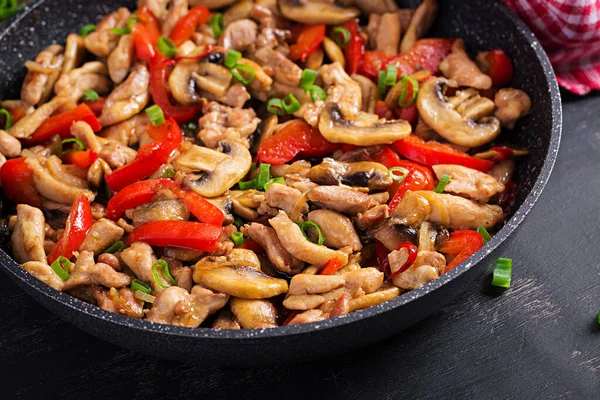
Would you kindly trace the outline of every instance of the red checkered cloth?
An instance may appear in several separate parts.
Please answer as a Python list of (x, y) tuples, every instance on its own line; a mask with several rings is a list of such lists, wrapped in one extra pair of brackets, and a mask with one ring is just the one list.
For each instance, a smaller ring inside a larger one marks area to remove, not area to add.
[(552, 63), (560, 85), (570, 91), (579, 95), (584, 95), (593, 90), (600, 90), (600, 0), (504, 0), (528, 25), (538, 38), (546, 50)]

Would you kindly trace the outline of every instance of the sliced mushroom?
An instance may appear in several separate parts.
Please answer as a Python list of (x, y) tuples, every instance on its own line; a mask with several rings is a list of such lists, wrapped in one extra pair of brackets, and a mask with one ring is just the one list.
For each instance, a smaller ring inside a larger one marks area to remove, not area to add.
[(242, 0), (228, 8), (223, 14), (224, 19), (224, 23), (227, 25), (235, 21), (248, 18), (250, 17), (254, 6), (253, 0)]
[(354, 251), (360, 251), (363, 247), (359, 237), (350, 219), (339, 213), (329, 210), (314, 210), (308, 214), (308, 220), (317, 224), (320, 228), (325, 239), (324, 244), (329, 247), (339, 249), (346, 247), (350, 247)]
[(223, 153), (228, 157), (218, 164), (213, 171), (208, 171), (197, 180), (194, 181), (187, 178), (184, 183), (197, 193), (207, 198), (217, 197), (223, 194), (238, 182), (249, 172), (252, 162), (252, 157), (249, 151), (240, 141), (224, 140), (220, 144)]
[(232, 78), (231, 72), (226, 67), (211, 63), (201, 63), (198, 72), (193, 71), (192, 77), (199, 88), (213, 94), (218, 97), (224, 96), (231, 84)]
[(359, 16), (361, 12), (357, 8), (339, 5), (332, 1), (290, 0), (278, 0), (279, 10), (284, 17), (294, 21), (306, 24), (318, 24), (339, 25), (351, 19)]
[(395, 11), (381, 15), (371, 13), (367, 30), (369, 34), (369, 45), (371, 49), (382, 51), (391, 56), (398, 54), (402, 29), (400, 17)]
[(345, 57), (343, 52), (340, 48), (336, 43), (336, 42), (329, 38), (325, 36), (323, 43), (323, 48), (325, 52), (329, 58), (332, 62), (339, 62), (345, 69)]
[(368, 146), (380, 144), (390, 144), (398, 140), (402, 140), (409, 136), (412, 130), (411, 126), (407, 121), (401, 120), (394, 120), (388, 121), (384, 119), (380, 119), (377, 115), (360, 112), (353, 120), (346, 120), (339, 106), (334, 103), (330, 103), (324, 108), (319, 121), (319, 129), (322, 135), (329, 141), (333, 143), (342, 143), (351, 144), (359, 146)]
[(385, 166), (379, 163), (366, 161), (349, 163), (341, 161), (337, 161), (331, 158), (325, 158), (322, 163), (311, 168), (309, 178), (314, 182), (323, 185), (333, 185), (342, 184), (350, 186), (367, 187), (371, 190), (381, 190), (386, 189), (393, 184), (393, 180), (389, 175), (388, 170)]
[(379, 99), (379, 96), (377, 86), (373, 81), (366, 77), (362, 75), (358, 74), (354, 74), (350, 77), (359, 84), (362, 92), (362, 111), (364, 112), (374, 114), (376, 104)]
[[(417, 99), (417, 107), (420, 115), (426, 124), (436, 131), (440, 136), (457, 145), (469, 147), (476, 147), (486, 144), (498, 136), (501, 128), (499, 119), (492, 117), (485, 117), (478, 120), (478, 121), (464, 117), (457, 109), (463, 99), (448, 98), (444, 97), (444, 89), (450, 82), (444, 78), (436, 78), (428, 81), (421, 86)], [(461, 109), (465, 114), (478, 116), (482, 114), (478, 104), (470, 104), (476, 109)], [(484, 109), (489, 110), (488, 106), (484, 105)]]
[(223, 162), (228, 159), (227, 155), (221, 152), (197, 145), (192, 145), (190, 148), (172, 161), (173, 166), (178, 170), (188, 173), (203, 171), (213, 171)]
[(267, 300), (257, 300), (236, 298), (232, 298), (230, 301), (231, 310), (239, 324), (245, 329), (254, 329), (272, 327), (277, 327), (277, 310), (273, 304)]

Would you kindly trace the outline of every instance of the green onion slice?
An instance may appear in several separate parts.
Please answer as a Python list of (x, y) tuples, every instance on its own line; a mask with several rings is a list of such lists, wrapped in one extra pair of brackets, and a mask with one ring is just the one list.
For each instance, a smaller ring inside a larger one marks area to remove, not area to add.
[(162, 110), (159, 105), (154, 105), (146, 109), (146, 113), (150, 119), (152, 124), (155, 126), (163, 125), (166, 121)]
[(325, 91), (320, 87), (316, 85), (312, 85), (308, 90), (312, 101), (315, 102), (319, 100), (323, 101), (325, 100), (327, 96)]
[(270, 99), (267, 103), (267, 111), (270, 113), (278, 115), (285, 115), (285, 110), (284, 105), (282, 100), (277, 98), (272, 98), (274, 99)]
[(159, 52), (164, 56), (168, 58), (172, 58), (175, 57), (177, 51), (177, 47), (173, 41), (169, 38), (162, 36), (161, 36), (158, 41), (156, 45)]
[[(85, 146), (83, 142), (79, 139), (75, 138), (70, 138), (62, 141), (56, 146), (54, 151), (56, 155), (57, 155), (61, 158), (68, 153), (85, 150)], [(64, 150), (64, 146), (72, 143), (75, 145), (72, 149)]]
[(600, 326), (600, 310), (598, 313), (597, 320), (597, 322)]
[(493, 271), (493, 276), (492, 285), (498, 287), (507, 288), (510, 286), (512, 273), (512, 259), (506, 258), (499, 258)]
[[(412, 106), (415, 103), (419, 89), (419, 84), (415, 79), (411, 77), (406, 76), (401, 79), (401, 90), (400, 95), (398, 101), (399, 106), (403, 108), (407, 108)], [(410, 85), (412, 89), (412, 94), (410, 98), (408, 98), (408, 85)]]
[(107, 249), (103, 252), (105, 253), (114, 254), (123, 251), (126, 247), (125, 243), (123, 241), (119, 240), (120, 241), (117, 241)]
[(23, 6), (19, 6), (17, 0), (2, 0), (0, 3), (0, 21), (2, 21), (11, 18), (15, 15), (21, 10), (23, 9)]
[(386, 69), (386, 73), (384, 81), (385, 86), (387, 86), (391, 87), (395, 85), (397, 81), (397, 74), (398, 74), (396, 65), (391, 64), (389, 65), (388, 65)]
[[(307, 239), (308, 240), (314, 243), (316, 243), (320, 245), (323, 245), (325, 240), (322, 234), (321, 229), (317, 223), (310, 221), (306, 221), (308, 222), (297, 222), (302, 232)], [(307, 231), (309, 228), (313, 228), (317, 231), (318, 235), (318, 239), (317, 242), (313, 242), (309, 235), (308, 236)]]
[(120, 36), (125, 35), (131, 33), (131, 30), (127, 27), (122, 28), (120, 27), (115, 27), (110, 29), (110, 31), (114, 34)]
[(244, 235), (240, 232), (234, 232), (231, 234), (231, 238), (233, 242), (236, 247), (239, 247), (243, 245), (245, 240), (244, 239)]
[(5, 120), (5, 125), (3, 129), (6, 130), (10, 129), (12, 126), (13, 117), (11, 113), (7, 110), (3, 108), (1, 109), (0, 110), (0, 117), (4, 116)]
[(238, 61), (242, 58), (242, 54), (238, 51), (231, 49), (226, 53), (224, 64), (227, 68), (232, 69), (236, 67), (238, 63)]
[(127, 23), (127, 28), (129, 29), (129, 33), (131, 33), (133, 31), (134, 27), (137, 22), (138, 18), (136, 13), (134, 13), (128, 18)]
[[(402, 183), (407, 177), (410, 172), (408, 169), (401, 167), (393, 167), (388, 170), (388, 174), (390, 178), (391, 178), (399, 183)], [(395, 173), (400, 171), (400, 174)]]
[(210, 18), (208, 23), (212, 30), (215, 38), (219, 38), (222, 34), (225, 26), (224, 22), (224, 18), (223, 14), (219, 13), (218, 13), (216, 14), (215, 14)]
[(236, 64), (234, 68), (230, 69), (232, 76), (239, 82), (246, 86), (250, 85), (255, 79), (255, 73), (253, 69), (249, 66), (244, 64)]
[(316, 80), (317, 76), (317, 71), (310, 69), (304, 69), (302, 73), (299, 87), (308, 90), (313, 86)]
[(385, 83), (386, 73), (385, 71), (379, 71), (378, 74), (378, 83), (377, 88), (378, 86), (378, 91), (381, 97), (383, 97), (385, 95), (386, 89)]
[(51, 264), (51, 268), (62, 281), (68, 280), (70, 276), (69, 271), (72, 265), (71, 261), (64, 256), (60, 256)]
[(275, 183), (281, 184), (285, 184), (285, 179), (282, 177), (278, 177), (276, 178), (270, 179), (269, 181), (265, 183), (264, 188), (265, 191), (267, 191), (270, 186)]
[(245, 224), (244, 223), (244, 222), (240, 217), (236, 216), (234, 220), (234, 224), (238, 229)]
[(447, 186), (451, 179), (451, 176), (446, 174), (444, 174), (439, 181), (438, 184), (434, 190), (435, 193), (443, 193), (444, 190), (446, 186)]
[(190, 122), (186, 125), (186, 129), (192, 131), (196, 132), (198, 129), (198, 124), (194, 122)]
[(256, 178), (256, 189), (259, 190), (264, 191), (265, 189), (265, 184), (269, 181), (271, 177), (270, 172), (271, 165), (269, 164), (261, 164), (259, 168), (260, 168), (259, 174)]
[(82, 27), (79, 34), (80, 34), (81, 37), (85, 37), (91, 33), (95, 32), (96, 28), (96, 25), (92, 24), (89, 24)]
[(168, 263), (164, 260), (160, 259), (155, 262), (152, 267), (152, 273), (155, 281), (160, 287), (164, 289), (169, 287), (169, 285), (165, 285), (160, 278), (157, 270), (159, 267), (162, 268), (163, 275), (168, 281), (171, 285), (175, 286), (179, 283), (171, 276), (169, 269)]
[(283, 107), (286, 113), (288, 114), (292, 114), (299, 110), (301, 107), (301, 105), (297, 98), (291, 93), (290, 92), (283, 100)]
[(163, 178), (171, 178), (175, 177), (176, 173), (176, 171), (169, 167), (168, 167), (164, 170), (163, 174)]
[(92, 89), (88, 89), (90, 90), (86, 90), (83, 94), (83, 98), (85, 101), (89, 101), (94, 102), (99, 100), (99, 96), (97, 92)]
[(238, 182), (238, 187), (239, 185), (240, 190), (247, 190), (256, 189), (256, 179), (252, 179), (254, 180), (246, 181), (242, 181)]
[(350, 38), (351, 35), (348, 29), (341, 27), (335, 27), (332, 31), (332, 35), (333, 39), (342, 49), (346, 47), (350, 41), (351, 37)]
[(150, 294), (152, 290), (151, 286), (147, 283), (138, 279), (133, 279), (131, 285), (131, 289), (133, 292), (140, 291), (147, 294)]
[(484, 244), (488, 243), (491, 238), (492, 238), (488, 231), (487, 231), (485, 227), (481, 226), (480, 225), (477, 229), (477, 231), (482, 237), (484, 241)]

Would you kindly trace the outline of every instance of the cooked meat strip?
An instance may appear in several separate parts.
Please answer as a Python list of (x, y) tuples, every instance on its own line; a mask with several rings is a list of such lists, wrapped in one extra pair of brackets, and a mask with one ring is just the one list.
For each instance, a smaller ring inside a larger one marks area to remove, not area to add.
[(283, 246), (279, 240), (276, 232), (273, 228), (257, 223), (252, 223), (242, 227), (241, 230), (243, 234), (254, 240), (264, 248), (269, 259), (278, 270), (291, 275), (299, 272), (304, 267), (304, 263), (291, 255)]
[(64, 53), (64, 60), (62, 70), (62, 74), (68, 73), (78, 66), (82, 61), (85, 54), (85, 50), (84, 39), (79, 35), (74, 33), (67, 35)]
[(94, 258), (94, 252), (82, 251), (78, 257), (71, 271), (70, 276), (64, 283), (63, 290), (67, 290), (78, 287), (85, 286), (95, 285), (99, 284), (109, 288), (121, 288), (130, 285), (132, 278), (128, 275), (116, 271), (107, 264), (99, 263), (95, 263)]
[(382, 51), (391, 56), (398, 54), (402, 29), (400, 18), (398, 14), (394, 12), (381, 15), (375, 14), (370, 15), (367, 31), (369, 34), (369, 44), (372, 49)]
[(37, 66), (47, 69), (49, 71), (38, 71), (30, 69), (25, 78), (21, 91), (21, 100), (28, 105), (34, 106), (47, 101), (52, 93), (53, 87), (60, 74), (62, 65), (64, 60), (63, 51), (63, 47), (58, 45), (51, 45), (39, 53), (35, 60)]
[(231, 135), (235, 137), (246, 138), (250, 136), (256, 129), (260, 121), (256, 116), (255, 110), (249, 109), (231, 108), (215, 102), (210, 102), (203, 107), (204, 115), (199, 119), (198, 123), (200, 130), (197, 137), (209, 148), (216, 148), (219, 142)]
[(108, 57), (117, 45), (119, 40), (119, 36), (111, 30), (114, 28), (125, 28), (127, 24), (127, 21), (131, 14), (129, 10), (125, 8), (120, 8), (115, 12), (110, 14), (103, 18), (96, 26), (95, 31), (91, 33), (84, 38), (84, 43), (87, 50), (99, 57)]
[[(138, 114), (127, 120), (117, 124), (112, 125), (101, 130), (98, 135), (102, 137), (119, 143), (123, 145), (133, 145), (137, 143), (143, 135), (147, 136), (145, 129), (147, 124), (150, 123), (149, 117), (144, 113)], [(148, 136), (151, 141), (152, 139)]]
[(364, 213), (376, 204), (372, 197), (364, 193), (353, 190), (345, 187), (337, 186), (322, 186), (312, 189), (308, 194), (308, 199), (319, 207), (328, 208), (342, 213), (354, 215), (360, 213)]
[(74, 101), (78, 101), (86, 90), (93, 90), (101, 95), (109, 92), (111, 85), (110, 81), (107, 76), (108, 72), (107, 68), (102, 62), (96, 61), (91, 61), (61, 76), (54, 87), (57, 95)]
[(356, 297), (359, 295), (372, 293), (378, 290), (383, 284), (384, 274), (376, 268), (370, 267), (368, 268), (362, 268), (358, 270), (349, 272), (342, 275), (345, 281), (344, 286), (346, 287), (347, 291), (352, 297)]
[[(138, 9), (145, 5), (150, 10), (157, 19), (162, 20), (166, 17), (168, 5), (171, 0), (138, 0), (137, 3)], [(199, 1), (195, 5), (193, 0), (192, 0), (191, 5), (193, 6), (200, 5)]]
[(62, 291), (64, 284), (63, 282), (47, 263), (45, 259), (43, 262), (37, 261), (32, 261), (24, 263), (22, 266), (24, 269), (36, 278), (57, 290)]
[(106, 290), (96, 286), (91, 289), (93, 294), (93, 295), (98, 304), (99, 307), (107, 311), (117, 313), (131, 317), (141, 319), (144, 315), (143, 309), (144, 301), (137, 299), (130, 288), (119, 288), (121, 289), (110, 288), (110, 290)]
[(264, 47), (257, 50), (253, 55), (254, 59), (264, 68), (269, 68), (272, 72), (272, 76), (274, 80), (282, 84), (297, 87), (299, 84), (302, 73), (302, 69), (295, 63), (279, 52), (269, 47)]
[[(397, 275), (393, 280), (393, 284), (403, 289), (413, 290), (421, 287), (426, 283), (438, 277), (442, 272), (446, 264), (446, 260), (442, 254), (430, 251), (420, 251), (414, 263), (405, 271)], [(407, 251), (404, 248), (391, 253), (388, 257), (390, 263), (390, 267), (396, 269), (400, 268), (406, 261), (402, 253)]]
[(242, 328), (239, 323), (234, 316), (229, 308), (225, 307), (220, 310), (215, 319), (212, 325), (212, 328), (217, 329), (223, 329), (238, 330)]
[(504, 185), (491, 176), (487, 174), (473, 169), (458, 165), (440, 164), (432, 167), (439, 180), (444, 175), (449, 175), (451, 178), (449, 184), (445, 187), (445, 191), (451, 193), (463, 196), (486, 204), (492, 196), (504, 190)]
[(152, 267), (157, 260), (151, 247), (147, 244), (143, 242), (134, 242), (131, 246), (121, 252), (121, 258), (126, 265), (133, 271), (137, 278), (145, 282), (149, 282), (153, 290), (153, 294), (158, 294), (163, 290), (153, 278)]
[(227, 25), (220, 38), (219, 39), (219, 45), (227, 49), (233, 49), (241, 52), (245, 52), (249, 46), (255, 42), (257, 37), (258, 27), (256, 23), (249, 19), (241, 19)]
[(119, 143), (113, 142), (108, 142), (102, 146), (101, 150), (98, 152), (98, 156), (108, 164), (111, 168), (115, 169), (133, 162), (137, 155), (136, 151), (125, 145)]
[(324, 266), (330, 260), (334, 258), (340, 261), (344, 266), (348, 261), (348, 255), (344, 252), (332, 250), (324, 246), (313, 243), (307, 240), (303, 234), (299, 226), (292, 222), (284, 211), (279, 211), (278, 215), (274, 218), (270, 219), (269, 222), (276, 232), (280, 242), (289, 253), (298, 259), (319, 266)]
[(230, 301), (230, 305), (231, 311), (242, 328), (247, 329), (269, 328), (277, 326), (277, 310), (273, 304), (268, 300), (256, 300), (248, 299), (232, 298)]
[(417, 40), (421, 39), (425, 35), (432, 25), (435, 19), (438, 9), (437, 0), (424, 0), (416, 10), (413, 15), (400, 46), (400, 53), (406, 53), (413, 47)]
[(112, 51), (107, 60), (108, 71), (111, 79), (115, 84), (120, 84), (127, 76), (133, 62), (135, 46), (134, 45), (133, 35), (129, 34), (121, 36), (121, 37), (116, 48)]
[(340, 275), (318, 275), (300, 274), (293, 277), (290, 282), (290, 286), (288, 291), (288, 295), (299, 295), (318, 294), (325, 293), (344, 286), (345, 282), (345, 278)]
[(287, 325), (293, 325), (311, 323), (320, 321), (325, 320), (327, 316), (323, 312), (319, 310), (309, 310), (302, 313), (298, 314), (293, 318), (289, 322)]
[(9, 134), (19, 139), (25, 139), (30, 137), (45, 120), (49, 117), (68, 100), (63, 97), (57, 96), (47, 103), (40, 106), (32, 113), (25, 116), (15, 123), (13, 125), (8, 131)]
[(90, 229), (79, 249), (80, 252), (85, 251), (89, 251), (95, 254), (99, 254), (100, 253), (122, 238), (124, 234), (124, 230), (112, 221), (104, 218), (95, 222)]
[(19, 156), (21, 152), (22, 147), (21, 146), (21, 142), (13, 136), (12, 136), (7, 132), (0, 129), (0, 153), (6, 157), (13, 158)]
[(365, 230), (377, 227), (383, 223), (388, 219), (389, 215), (389, 208), (386, 204), (382, 204), (374, 207), (370, 209), (364, 213), (359, 213), (355, 219), (356, 227), (361, 230)]
[(445, 58), (440, 64), (439, 68), (446, 78), (455, 80), (459, 86), (464, 86), (473, 87), (479, 89), (489, 89), (492, 85), (491, 78), (480, 71), (476, 64), (469, 56), (466, 52), (464, 46), (464, 41), (461, 39), (456, 39), (452, 46), (452, 53)]
[(175, 26), (179, 20), (187, 14), (189, 10), (188, 0), (170, 0), (170, 5), (162, 23), (162, 36), (168, 37)]
[(337, 249), (345, 247), (350, 247), (354, 251), (360, 251), (362, 248), (362, 243), (350, 219), (334, 211), (328, 210), (314, 210), (308, 214), (308, 220), (318, 224), (325, 239), (324, 245)]
[(37, 208), (24, 204), (17, 205), (17, 216), (16, 223), (11, 238), (14, 256), (18, 263), (24, 263), (32, 261), (46, 262), (46, 254), (44, 250), (45, 230), (45, 219), (42, 211)]
[(417, 228), (424, 220), (440, 224), (446, 228), (457, 230), (469, 229), (474, 230), (481, 226), (489, 229), (501, 222), (504, 217), (501, 207), (494, 205), (480, 204), (468, 199), (448, 194), (440, 194), (430, 191), (418, 191), (414, 192), (408, 191), (393, 212), (391, 216), (393, 222)]
[(526, 115), (530, 112), (532, 104), (528, 94), (521, 90), (512, 88), (503, 88), (497, 92), (494, 98), (494, 102), (497, 108), (495, 115), (500, 121), (503, 127), (510, 129), (513, 129), (518, 119)]
[(149, 91), (150, 77), (149, 70), (143, 64), (136, 64), (133, 68), (128, 78), (113, 90), (106, 100), (105, 105), (99, 118), (101, 125), (106, 126), (112, 125), (126, 120), (137, 114), (148, 104), (149, 98)]
[[(265, 200), (268, 206), (282, 210), (289, 214), (293, 211), (296, 204), (303, 196), (299, 190), (282, 184), (275, 183), (270, 185), (265, 193)], [(299, 211), (303, 214), (308, 212), (308, 205), (304, 204)]]
[(314, 309), (322, 305), (326, 301), (325, 297), (318, 294), (306, 294), (302, 295), (291, 295), (287, 296), (283, 303), (284, 307), (290, 310), (309, 310)]

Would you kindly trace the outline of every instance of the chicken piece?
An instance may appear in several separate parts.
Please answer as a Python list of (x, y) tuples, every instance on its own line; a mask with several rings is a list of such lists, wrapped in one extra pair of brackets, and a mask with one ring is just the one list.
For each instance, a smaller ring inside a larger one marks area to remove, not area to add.
[(152, 139), (147, 135), (145, 127), (150, 123), (149, 117), (144, 112), (122, 122), (105, 128), (99, 132), (99, 136), (126, 146), (136, 144), (143, 136), (148, 136), (150, 142)]
[(278, 239), (276, 231), (272, 228), (263, 225), (258, 223), (250, 223), (252, 224), (242, 226), (241, 230), (244, 234), (252, 239), (265, 249), (267, 256), (273, 265), (280, 271), (290, 275), (296, 274), (302, 270), (304, 266), (304, 263), (294, 257), (286, 250)]
[(170, 0), (170, 5), (162, 23), (162, 34), (164, 37), (168, 37), (179, 20), (187, 14), (189, 10), (188, 0)]
[(13, 125), (7, 132), (14, 137), (20, 139), (26, 139), (30, 137), (44, 121), (48, 119), (57, 109), (64, 105), (67, 99), (61, 96), (57, 96), (47, 103), (40, 106), (32, 113), (25, 116), (15, 123)]
[(287, 296), (283, 303), (284, 307), (290, 310), (300, 310), (302, 311), (314, 309), (322, 305), (326, 301), (325, 297), (318, 294), (305, 294), (303, 295), (291, 295)]
[(268, 300), (256, 300), (248, 299), (232, 298), (229, 303), (230, 305), (231, 311), (242, 328), (247, 329), (255, 329), (277, 327), (277, 310), (273, 304)]
[(219, 45), (227, 49), (233, 49), (241, 52), (245, 52), (251, 44), (252, 44), (256, 41), (258, 28), (257, 24), (253, 21), (249, 19), (241, 19), (227, 25), (222, 35), (219, 39)]
[(413, 47), (417, 40), (421, 39), (425, 35), (432, 25), (435, 19), (438, 9), (437, 0), (424, 0), (416, 10), (412, 18), (409, 26), (400, 45), (400, 53), (406, 53)]
[(101, 285), (110, 288), (121, 288), (130, 285), (132, 280), (131, 276), (116, 271), (109, 265), (101, 263), (95, 263), (94, 258), (94, 252), (82, 251), (78, 257), (73, 267), (69, 277), (64, 283), (63, 290), (69, 290), (77, 287), (95, 285)]
[(102, 148), (102, 146), (98, 138), (92, 129), (89, 124), (83, 121), (79, 121), (72, 124), (71, 127), (71, 134), (76, 138), (82, 141), (86, 149), (90, 149), (98, 153), (99, 153)]
[(288, 86), (297, 87), (299, 84), (302, 73), (302, 69), (295, 63), (279, 52), (269, 47), (264, 47), (257, 50), (253, 55), (254, 58), (262, 67), (267, 68), (272, 72), (272, 76), (275, 81)]
[(383, 287), (379, 290), (373, 293), (364, 295), (348, 301), (348, 312), (352, 312), (358, 310), (374, 306), (381, 303), (388, 301), (396, 297), (400, 294), (399, 288), (394, 286), (389, 285)]
[(114, 89), (108, 97), (99, 119), (102, 126), (109, 126), (126, 120), (139, 113), (148, 104), (149, 98), (149, 93), (150, 75), (147, 67), (142, 64), (136, 64), (133, 68), (128, 78), (124, 82)]
[(359, 213), (355, 220), (356, 225), (359, 230), (365, 230), (375, 228), (385, 222), (389, 217), (389, 207), (385, 204), (381, 204), (370, 209), (364, 213)]
[(109, 92), (111, 87), (110, 81), (107, 77), (108, 71), (106, 67), (102, 62), (97, 61), (93, 61), (87, 63), (76, 69), (72, 70), (68, 73), (63, 74), (57, 82), (54, 88), (58, 96), (61, 96), (76, 102), (79, 101), (85, 91), (92, 90), (100, 94), (104, 94)]
[(121, 260), (133, 271), (137, 278), (145, 282), (149, 282), (153, 290), (153, 294), (158, 294), (163, 290), (153, 278), (152, 267), (157, 260), (151, 247), (147, 244), (143, 242), (134, 242), (132, 245), (121, 252)]
[[(270, 185), (265, 193), (265, 200), (269, 207), (280, 209), (289, 214), (293, 211), (296, 204), (303, 196), (299, 190), (282, 184), (275, 183)], [(301, 208), (300, 212), (303, 214), (308, 212), (308, 205), (304, 204)]]
[(20, 264), (32, 261), (46, 262), (46, 254), (44, 250), (45, 230), (45, 219), (42, 211), (37, 208), (24, 204), (19, 204), (17, 207), (17, 216), (16, 223), (11, 238), (14, 257)]
[(320, 186), (311, 190), (308, 194), (309, 200), (321, 208), (328, 208), (343, 213), (354, 215), (360, 213), (364, 213), (376, 204), (375, 200), (370, 196), (364, 193), (341, 186)]
[(317, 266), (323, 266), (330, 260), (334, 258), (341, 262), (342, 266), (348, 264), (348, 257), (347, 253), (330, 249), (325, 246), (319, 245), (311, 242), (306, 239), (299, 226), (289, 219), (288, 215), (283, 211), (279, 211), (278, 215), (274, 218), (270, 219), (269, 222), (276, 232), (280, 242), (283, 246), (290, 254), (298, 259)]
[[(148, 7), (153, 14), (157, 19), (162, 20), (166, 17), (168, 5), (171, 0), (138, 0), (137, 3), (138, 8), (144, 6)], [(200, 5), (200, 1), (198, 4), (194, 4), (192, 0), (192, 6)]]
[(94, 286), (92, 289), (92, 294), (100, 308), (110, 312), (117, 313), (131, 317), (141, 319), (144, 315), (143, 309), (144, 301), (136, 298), (134, 292), (129, 288), (122, 288), (118, 289), (112, 288), (109, 290), (102, 289), (101, 287)]
[(529, 96), (522, 90), (511, 88), (503, 88), (497, 92), (494, 98), (494, 102), (497, 108), (495, 115), (500, 121), (503, 127), (510, 129), (513, 129), (518, 119), (526, 115), (530, 112), (532, 104)]
[(192, 289), (194, 283), (193, 280), (193, 271), (191, 267), (182, 266), (180, 261), (175, 260), (171, 259), (167, 260), (171, 274), (177, 282), (177, 286), (182, 288), (190, 292)]
[(98, 256), (98, 262), (106, 264), (110, 266), (114, 269), (119, 272), (121, 272), (122, 268), (121, 263), (118, 257), (114, 254), (107, 253), (103, 253)]
[(119, 41), (117, 47), (112, 51), (107, 60), (107, 65), (110, 78), (116, 84), (120, 84), (127, 76), (132, 65), (134, 57), (134, 49), (135, 51), (133, 36), (132, 34), (122, 35)]
[(95, 197), (93, 193), (89, 190), (69, 185), (57, 179), (45, 168), (41, 164), (35, 157), (26, 157), (25, 161), (33, 171), (33, 183), (38, 193), (47, 199), (62, 204), (71, 205), (82, 195), (93, 201)]
[(183, 200), (176, 199), (174, 200), (169, 200), (157, 201), (139, 206), (127, 213), (131, 218), (135, 227), (151, 221), (165, 221), (169, 220), (176, 221), (185, 221), (189, 220), (189, 209)]
[(308, 213), (308, 220), (317, 224), (320, 228), (325, 240), (324, 242), (325, 246), (337, 249), (345, 247), (350, 247), (354, 251), (360, 251), (362, 248), (362, 243), (351, 221), (343, 215), (331, 210), (316, 210)]
[(394, 12), (381, 15), (371, 13), (367, 30), (369, 34), (369, 45), (371, 49), (382, 51), (391, 56), (398, 54), (402, 29), (400, 18), (398, 14)]
[(486, 204), (492, 196), (504, 190), (504, 185), (491, 176), (487, 174), (473, 169), (458, 165), (440, 164), (432, 167), (438, 179), (445, 175), (449, 175), (451, 178), (444, 191), (466, 197)]
[(37, 261), (33, 261), (27, 262), (22, 265), (23, 268), (32, 275), (39, 280), (59, 291), (63, 291), (63, 282), (47, 263), (45, 259), (43, 262)]
[[(394, 285), (402, 289), (413, 290), (418, 288), (430, 281), (437, 278), (442, 272), (446, 264), (445, 257), (440, 253), (429, 251), (420, 251), (414, 263), (405, 271), (399, 274), (392, 280)], [(396, 270), (402, 266), (406, 261), (403, 257), (392, 256), (393, 251), (388, 257), (392, 270)], [(396, 252), (406, 251), (405, 248)]]
[(381, 14), (395, 12), (398, 10), (398, 6), (394, 0), (380, 0), (376, 1), (370, 0), (353, 0), (354, 4), (365, 14)]
[(428, 221), (439, 224), (448, 229), (461, 230), (469, 229), (474, 230), (481, 226), (488, 229), (500, 223), (504, 217), (502, 208), (496, 205), (480, 204), (471, 200), (448, 194), (439, 194), (432, 191), (408, 191), (394, 210), (391, 216), (391, 222), (398, 224), (405, 225), (416, 228), (424, 221)]
[(114, 243), (122, 238), (124, 234), (124, 230), (113, 221), (103, 218), (94, 223), (79, 248), (79, 252), (89, 251), (95, 254), (98, 254), (110, 247)]
[(304, 312), (297, 315), (289, 321), (288, 326), (302, 324), (311, 323), (321, 321), (326, 319), (326, 314), (319, 310), (309, 310)]
[(60, 75), (64, 59), (63, 52), (63, 47), (58, 45), (51, 45), (39, 53), (35, 60), (35, 69), (31, 65), (25, 79), (21, 91), (21, 100), (28, 105), (33, 106), (46, 102), (52, 94), (54, 84)]
[(359, 84), (350, 77), (339, 62), (324, 65), (319, 69), (319, 73), (324, 83), (328, 87), (327, 94), (327, 103), (333, 102), (338, 104), (343, 114), (347, 116), (353, 116), (359, 113), (362, 108), (362, 90)]
[(353, 298), (357, 297), (360, 295), (372, 293), (380, 289), (383, 284), (384, 278), (384, 274), (376, 268), (371, 267), (367, 268), (363, 268), (345, 273), (341, 275), (345, 280), (344, 285), (348, 294)]
[(5, 131), (0, 129), (0, 153), (6, 157), (13, 158), (19, 156), (21, 152), (22, 147), (20, 141)]
[(84, 40), (85, 48), (98, 57), (103, 58), (108, 57), (117, 45), (119, 40), (119, 35), (111, 31), (114, 28), (125, 28), (127, 24), (127, 21), (131, 14), (129, 10), (125, 8), (119, 8), (118, 10), (104, 17), (96, 26), (96, 30), (85, 37)]
[(105, 161), (112, 169), (116, 169), (133, 162), (137, 155), (137, 151), (119, 143), (109, 142), (104, 144), (101, 149), (98, 153), (99, 158)]
[(68, 164), (63, 164), (61, 159), (54, 154), (47, 159), (45, 161), (44, 167), (48, 170), (53, 177), (62, 182), (68, 185), (83, 189), (87, 189), (88, 185), (81, 172), (83, 170)]
[(239, 323), (235, 318), (235, 317), (229, 309), (225, 307), (220, 310), (215, 319), (212, 325), (212, 329), (221, 329), (238, 330), (242, 329)]
[(290, 286), (288, 291), (288, 295), (298, 295), (321, 294), (326, 293), (344, 286), (345, 282), (346, 282), (344, 277), (340, 275), (322, 275), (300, 274), (293, 277), (290, 282)]
[(64, 60), (62, 70), (62, 74), (66, 74), (73, 70), (81, 63), (85, 55), (85, 51), (84, 38), (77, 34), (68, 34), (66, 41), (64, 53)]
[(459, 86), (466, 86), (484, 90), (491, 88), (492, 84), (491, 78), (483, 73), (465, 51), (464, 42), (462, 39), (456, 39), (452, 45), (452, 52), (440, 63), (439, 68), (446, 78), (455, 80)]
[(219, 142), (231, 135), (234, 137), (246, 138), (253, 134), (261, 120), (257, 118), (254, 110), (250, 109), (233, 108), (221, 105), (216, 102), (211, 102), (206, 104), (203, 108), (204, 115), (199, 119), (198, 123), (200, 130), (197, 137), (209, 148), (216, 148)]
[(231, 86), (224, 95), (218, 98), (218, 102), (230, 107), (237, 108), (242, 108), (247, 101), (251, 99), (251, 95), (243, 84), (238, 83)]

